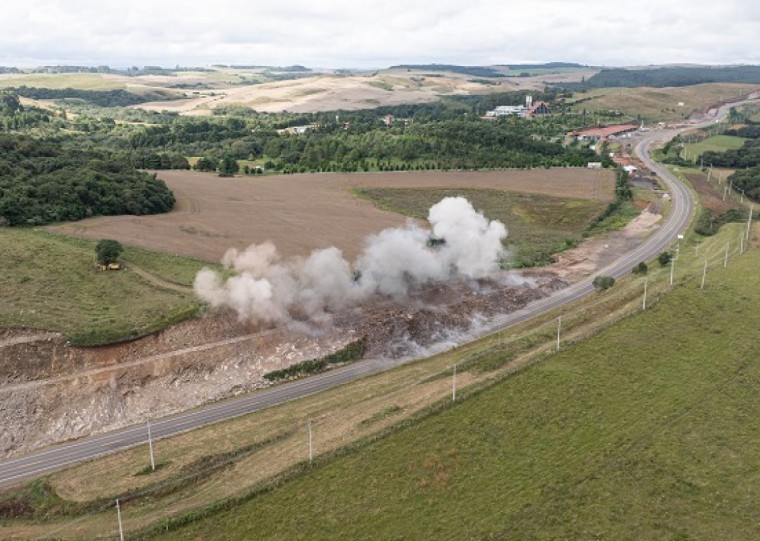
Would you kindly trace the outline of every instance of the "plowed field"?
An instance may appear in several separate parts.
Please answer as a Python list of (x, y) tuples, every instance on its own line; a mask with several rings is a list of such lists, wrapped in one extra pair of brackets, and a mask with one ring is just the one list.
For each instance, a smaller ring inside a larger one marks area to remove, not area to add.
[(125, 244), (217, 262), (229, 246), (242, 247), (270, 240), (276, 244), (283, 255), (305, 255), (315, 248), (338, 246), (350, 260), (360, 251), (365, 237), (384, 228), (402, 225), (407, 218), (377, 208), (370, 202), (357, 197), (350, 191), (354, 187), (428, 188), (484, 188), (569, 198), (578, 198), (608, 201), (613, 200), (614, 180), (612, 172), (581, 169), (544, 169), (525, 171), (368, 173), (364, 174), (307, 174), (255, 177), (221, 178), (212, 174), (183, 171), (163, 171), (158, 174), (175, 193), (178, 202), (174, 211), (164, 215), (101, 217), (49, 227), (52, 231), (91, 239), (114, 238)]

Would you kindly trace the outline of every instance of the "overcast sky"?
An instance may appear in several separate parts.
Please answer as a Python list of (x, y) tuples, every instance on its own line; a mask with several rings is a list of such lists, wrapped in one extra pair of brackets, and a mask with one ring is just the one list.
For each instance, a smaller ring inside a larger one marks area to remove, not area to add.
[(133, 65), (196, 66), (213, 64), (304, 65), (311, 67), (373, 68), (402, 63), (450, 63), (472, 65), (557, 61), (578, 62), (593, 65), (633, 65), (675, 63), (760, 63), (760, 3), (755, 0), (637, 0), (625, 3), (596, 0), (549, 0), (516, 2), (507, 0), (147, 0), (7, 0), (0, 11), (0, 65), (21, 67), (54, 64), (129, 66)]

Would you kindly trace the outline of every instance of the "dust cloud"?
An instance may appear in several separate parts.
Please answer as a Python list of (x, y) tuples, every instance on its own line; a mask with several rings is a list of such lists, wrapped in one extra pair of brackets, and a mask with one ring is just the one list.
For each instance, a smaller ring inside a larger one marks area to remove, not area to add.
[(507, 229), (501, 222), (488, 220), (463, 197), (447, 197), (429, 209), (428, 219), (433, 231), (422, 228), (410, 221), (404, 227), (387, 229), (366, 238), (363, 251), (352, 266), (334, 246), (314, 251), (307, 257), (281, 259), (273, 242), (254, 244), (241, 251), (231, 247), (222, 258), (223, 265), (235, 273), (225, 280), (218, 272), (205, 268), (196, 275), (194, 289), (199, 298), (214, 308), (227, 307), (236, 311), (240, 318), (263, 323), (274, 323), (300, 319), (317, 320), (327, 312), (357, 305), (379, 294), (401, 300), (412, 290), (433, 282), (443, 282), (456, 277), (481, 278), (498, 269), (504, 254), (502, 242), (507, 236)]

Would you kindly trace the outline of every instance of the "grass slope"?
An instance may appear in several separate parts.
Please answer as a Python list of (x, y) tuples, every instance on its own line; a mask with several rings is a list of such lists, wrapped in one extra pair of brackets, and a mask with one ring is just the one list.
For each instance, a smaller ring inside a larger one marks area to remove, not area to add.
[(694, 159), (698, 158), (701, 154), (707, 151), (725, 152), (727, 150), (733, 150), (740, 149), (746, 139), (741, 137), (725, 135), (717, 135), (706, 138), (696, 143), (686, 145), (685, 149), (688, 153), (690, 158)]
[[(63, 332), (77, 345), (93, 345), (129, 339), (148, 334), (194, 314), (199, 307), (190, 288), (194, 275), (204, 264), (198, 261), (126, 247), (121, 259), (128, 267), (123, 271), (95, 272), (95, 242), (54, 235), (29, 229), (5, 228), (0, 231), (0, 326), (36, 328)], [(134, 272), (134, 266), (138, 266), (157, 278), (152, 282)], [(188, 286), (185, 293), (181, 287), (168, 288), (162, 281)]]
[(643, 119), (647, 122), (664, 121), (668, 122), (684, 120), (694, 109), (701, 109), (716, 103), (737, 98), (758, 89), (756, 85), (725, 83), (711, 83), (675, 88), (605, 88), (575, 94), (571, 103), (575, 111), (608, 111), (619, 110), (630, 117)]
[(419, 219), (426, 219), (429, 208), (446, 196), (464, 196), (489, 219), (501, 220), (507, 226), (509, 233), (506, 243), (514, 248), (512, 266), (529, 266), (548, 262), (550, 254), (560, 251), (580, 240), (581, 234), (595, 217), (599, 215), (607, 206), (606, 202), (581, 199), (567, 199), (531, 194), (483, 189), (411, 188), (356, 188), (355, 192), (360, 196), (369, 199), (380, 208)]
[(760, 494), (760, 403), (756, 399), (760, 386), (760, 342), (756, 341), (760, 318), (760, 252), (753, 251), (709, 272), (706, 289), (700, 291), (698, 277), (680, 287), (655, 306), (434, 416), (362, 449), (314, 468), (312, 472), (238, 506), (165, 535), (172, 539), (592, 539), (758, 539), (760, 524), (756, 519)]

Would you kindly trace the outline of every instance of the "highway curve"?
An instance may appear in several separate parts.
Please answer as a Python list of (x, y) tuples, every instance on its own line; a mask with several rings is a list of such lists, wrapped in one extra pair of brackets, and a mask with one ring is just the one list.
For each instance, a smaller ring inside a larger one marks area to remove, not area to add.
[[(270, 389), (234, 398), (154, 421), (151, 425), (152, 436), (157, 440), (326, 390), (339, 385), (386, 370), (408, 361), (395, 361), (368, 359), (308, 378), (280, 385)], [(0, 487), (13, 485), (42, 474), (109, 453), (145, 443), (147, 438), (146, 426), (140, 425), (59, 445), (19, 458), (0, 462)], [(636, 152), (648, 167), (667, 185), (672, 197), (671, 212), (662, 225), (639, 246), (598, 273), (618, 278), (630, 272), (634, 265), (654, 257), (669, 245), (688, 225), (695, 206), (691, 192), (665, 169), (651, 160), (649, 150), (653, 143), (667, 141), (686, 127), (678, 130), (648, 132), (636, 147)], [(494, 320), (489, 330), (503, 329), (579, 299), (593, 292), (592, 276), (543, 299), (534, 302), (520, 310)], [(700, 125), (706, 125), (721, 119), (735, 104), (723, 106), (711, 120)]]

